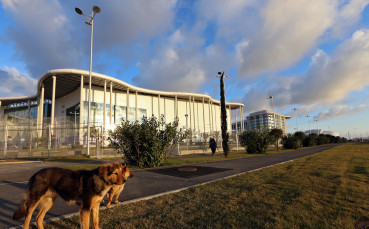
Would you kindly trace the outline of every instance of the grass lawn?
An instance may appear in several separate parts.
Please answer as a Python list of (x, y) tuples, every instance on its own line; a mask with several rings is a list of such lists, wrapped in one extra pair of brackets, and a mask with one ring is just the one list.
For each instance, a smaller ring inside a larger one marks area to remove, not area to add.
[[(369, 144), (345, 144), (318, 154), (287, 163), (267, 168), (261, 170), (189, 189), (181, 192), (167, 195), (144, 201), (123, 205), (100, 211), (100, 227), (105, 228), (315, 228), (353, 228), (354, 223), (360, 220), (369, 219)], [(46, 228), (79, 228), (79, 215), (65, 220), (56, 221), (46, 225)]]

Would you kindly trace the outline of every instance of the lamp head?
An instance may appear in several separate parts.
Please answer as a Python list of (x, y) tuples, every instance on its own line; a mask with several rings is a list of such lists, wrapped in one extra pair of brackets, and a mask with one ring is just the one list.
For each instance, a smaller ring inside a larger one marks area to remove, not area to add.
[(75, 9), (76, 13), (82, 15), (83, 14), (82, 10), (76, 7)]
[(100, 13), (101, 10), (100, 7), (96, 6), (93, 6), (93, 11), (96, 15), (96, 13)]

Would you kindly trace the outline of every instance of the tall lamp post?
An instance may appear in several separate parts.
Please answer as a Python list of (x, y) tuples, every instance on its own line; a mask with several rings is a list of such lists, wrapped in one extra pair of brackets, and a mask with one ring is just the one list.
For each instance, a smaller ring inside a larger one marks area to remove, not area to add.
[(268, 96), (270, 97), (266, 98), (272, 100), (273, 116), (274, 128), (276, 128), (275, 112), (274, 107), (274, 97), (272, 96)]
[(316, 122), (317, 129), (317, 133), (319, 136), (320, 132), (318, 128), (318, 120), (317, 119), (313, 120)]
[(101, 11), (99, 7), (97, 6), (93, 6), (93, 11), (91, 16), (85, 15), (80, 8), (75, 8), (76, 13), (77, 13), (80, 15), (82, 15), (89, 19), (89, 21), (86, 21), (86, 24), (91, 26), (91, 37), (90, 56), (90, 61), (89, 78), (89, 82), (88, 101), (88, 105), (87, 124), (87, 155), (91, 154), (90, 153), (90, 120), (91, 100), (91, 87), (92, 75), (91, 77), (92, 71), (92, 61), (93, 41), (93, 24), (94, 16)]
[(309, 117), (311, 116), (309, 115), (304, 116), (308, 118), (309, 132), (309, 134), (311, 134), (310, 121)]
[(296, 125), (296, 130), (299, 131), (298, 124), (298, 116), (297, 111), (298, 109), (297, 108), (293, 108), (294, 112), (295, 110), (296, 119), (296, 123), (297, 127)]

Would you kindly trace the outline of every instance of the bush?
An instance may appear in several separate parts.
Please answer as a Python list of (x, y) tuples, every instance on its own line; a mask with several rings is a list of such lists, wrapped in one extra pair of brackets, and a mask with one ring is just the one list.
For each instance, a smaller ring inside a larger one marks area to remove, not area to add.
[(302, 143), (304, 147), (309, 147), (316, 146), (317, 142), (317, 136), (318, 138), (317, 134), (312, 133), (314, 134), (309, 134), (309, 135), (305, 137)]
[(247, 153), (254, 154), (260, 154), (265, 153), (268, 149), (269, 145), (273, 142), (274, 139), (271, 136), (267, 130), (258, 131), (256, 130), (250, 130), (242, 132), (239, 137), (240, 143), (246, 149)]
[(294, 137), (295, 136), (298, 138), (299, 142), (299, 147), (303, 146), (302, 145), (302, 143), (306, 136), (304, 132), (300, 131), (298, 131), (294, 133)]
[(330, 139), (327, 135), (323, 134), (319, 134), (319, 136), (317, 138), (317, 145), (321, 145), (330, 143)]
[(118, 125), (115, 130), (109, 132), (111, 145), (120, 152), (122, 152), (125, 160), (131, 165), (139, 166), (140, 168), (145, 167), (154, 167), (163, 165), (166, 159), (166, 153), (169, 145), (172, 143), (172, 145), (181, 140), (185, 137), (182, 130), (177, 131), (178, 123), (177, 119), (173, 123), (165, 124), (163, 120), (159, 121), (155, 117), (147, 118), (145, 116), (140, 124), (137, 120), (134, 124), (127, 121), (122, 121), (121, 125)]
[(272, 140), (277, 148), (277, 152), (279, 149), (279, 141), (283, 136), (283, 130), (278, 128), (275, 128), (271, 129), (269, 133), (273, 140)]
[(283, 147), (286, 149), (298, 149), (300, 145), (300, 141), (299, 138), (294, 135), (290, 135), (290, 134), (288, 135), (283, 137), (282, 140)]

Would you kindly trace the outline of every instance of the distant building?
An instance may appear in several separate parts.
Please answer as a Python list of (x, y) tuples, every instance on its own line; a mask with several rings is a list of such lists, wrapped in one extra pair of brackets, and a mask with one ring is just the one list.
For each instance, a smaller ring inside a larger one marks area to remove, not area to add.
[(305, 131), (305, 134), (308, 135), (312, 133), (317, 134), (317, 135), (322, 134), (329, 135), (337, 137), (339, 136), (339, 133), (332, 131), (324, 131), (321, 129), (313, 129)]
[[(265, 129), (270, 130), (274, 128), (278, 128), (283, 130), (284, 134), (288, 133), (287, 132), (287, 130), (286, 119), (290, 119), (290, 116), (286, 116), (269, 110), (260, 110), (262, 111), (255, 112), (250, 114), (246, 119), (247, 120), (243, 120), (244, 124), (246, 130), (261, 130)], [(237, 125), (237, 129), (239, 133), (240, 131), (240, 125), (242, 121), (235, 123), (232, 124), (232, 130), (235, 131)]]

